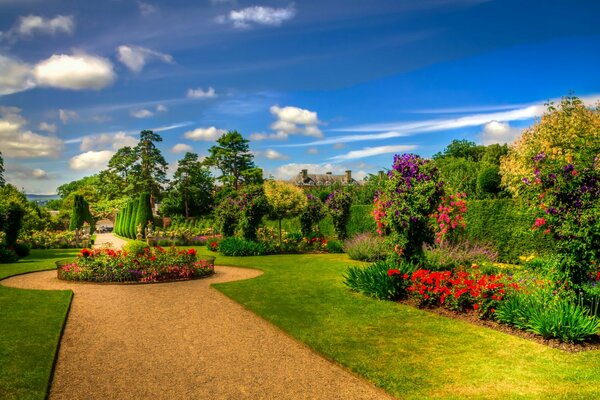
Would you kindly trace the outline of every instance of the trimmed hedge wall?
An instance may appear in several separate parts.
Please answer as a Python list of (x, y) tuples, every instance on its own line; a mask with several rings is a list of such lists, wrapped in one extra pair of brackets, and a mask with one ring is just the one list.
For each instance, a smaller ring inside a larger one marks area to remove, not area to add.
[(490, 243), (496, 247), (501, 261), (510, 262), (518, 261), (519, 256), (528, 255), (534, 252), (538, 254), (552, 254), (553, 244), (552, 238), (537, 230), (531, 230), (534, 218), (527, 209), (512, 199), (491, 199), (489, 200), (469, 200), (467, 204), (467, 212), (465, 218), (467, 225), (464, 234), (465, 239), (473, 242)]

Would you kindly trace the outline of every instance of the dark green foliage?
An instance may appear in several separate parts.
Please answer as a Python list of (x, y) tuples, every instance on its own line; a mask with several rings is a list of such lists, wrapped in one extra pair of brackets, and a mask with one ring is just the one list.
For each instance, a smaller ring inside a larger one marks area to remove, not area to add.
[(532, 230), (533, 217), (526, 207), (511, 199), (491, 199), (489, 200), (469, 200), (467, 204), (468, 211), (465, 216), (466, 228), (463, 233), (464, 239), (473, 243), (487, 243), (492, 245), (497, 249), (499, 260), (505, 262), (517, 262), (520, 256), (527, 255), (532, 253), (543, 254), (553, 253), (554, 247), (550, 237), (541, 232)]
[(182, 159), (178, 161), (178, 167), (175, 173), (169, 190), (161, 202), (161, 214), (165, 216), (184, 215), (187, 217), (205, 215), (209, 213), (214, 206), (213, 193), (214, 181), (208, 168), (199, 161), (197, 154), (189, 152)]
[(16, 244), (19, 233), (23, 225), (23, 218), (25, 214), (25, 211), (22, 206), (16, 203), (11, 202), (8, 207), (6, 215), (5, 227), (4, 231), (6, 235), (5, 240), (8, 247), (12, 247)]
[(128, 233), (127, 237), (131, 239), (135, 239), (136, 237), (137, 232), (136, 221), (137, 213), (139, 202), (139, 200), (133, 200), (131, 203), (130, 216), (129, 218)]
[(73, 210), (72, 208), (71, 218), (69, 226), (69, 230), (75, 230), (79, 229), (83, 226), (84, 220), (84, 212), (83, 197), (80, 195), (75, 195), (74, 199)]
[(234, 235), (236, 227), (241, 216), (241, 212), (237, 201), (233, 198), (226, 198), (221, 201), (218, 205), (215, 212), (217, 220), (219, 224), (219, 229), (221, 233), (224, 237), (229, 237)]
[(238, 205), (241, 211), (241, 217), (238, 225), (242, 237), (250, 241), (256, 240), (256, 232), (259, 226), (262, 222), (263, 217), (269, 212), (269, 205), (262, 186), (255, 185), (245, 187), (241, 193), (238, 201)]
[(4, 243), (0, 243), (0, 264), (10, 263), (17, 262), (19, 258), (17, 254), (12, 248), (8, 248), (8, 246)]
[(350, 215), (350, 210), (352, 203), (352, 198), (346, 191), (338, 190), (329, 195), (325, 204), (327, 210), (332, 219), (334, 229), (339, 240), (344, 240), (347, 236), (347, 226)]
[(5, 183), (4, 173), (5, 171), (4, 166), (4, 162), (1, 151), (0, 154), (0, 188), (3, 187), (4, 187)]
[(477, 193), (477, 180), (479, 168), (479, 164), (474, 161), (461, 158), (444, 158), (435, 161), (436, 164), (439, 170), (441, 180), (444, 182), (445, 188), (453, 192), (457, 192), (466, 193), (469, 198), (474, 197)]
[[(243, 138), (241, 134), (236, 131), (229, 131), (217, 140), (217, 145), (213, 146), (209, 149), (209, 156), (205, 159), (204, 163), (209, 166), (213, 166), (221, 170), (222, 174), (218, 179), (226, 185), (230, 185), (237, 190), (240, 186), (248, 177), (247, 173), (251, 170), (255, 168), (253, 161), (253, 155), (249, 147), (249, 141)], [(250, 173), (252, 182), (254, 182), (255, 174)]]
[[(400, 263), (390, 260), (376, 262), (366, 267), (358, 266), (352, 266), (348, 268), (344, 276), (344, 284), (352, 290), (380, 300), (393, 300), (405, 297), (407, 288), (410, 281), (402, 278), (403, 274), (410, 274), (416, 270), (417, 266), (407, 262)], [(400, 272), (393, 276), (388, 273), (391, 270), (396, 270)]]
[(478, 145), (474, 142), (463, 139), (459, 140), (455, 139), (440, 153), (436, 153), (433, 157), (434, 161), (443, 158), (460, 158), (475, 162), (480, 161), (485, 152), (485, 146)]
[(142, 237), (145, 237), (145, 230), (147, 226), (149, 221), (152, 221), (153, 217), (150, 201), (150, 193), (142, 193), (138, 201), (138, 207), (136, 215), (136, 220), (135, 224), (136, 228), (136, 235), (137, 233), (137, 227), (141, 226)]
[(166, 173), (168, 165), (161, 152), (156, 146), (156, 143), (162, 142), (162, 137), (158, 134), (150, 130), (144, 130), (140, 132), (140, 140), (134, 150), (139, 163), (132, 168), (136, 175), (135, 186), (141, 191), (150, 193), (151, 199), (151, 204), (154, 204), (154, 200), (158, 197), (162, 189), (162, 185), (167, 182)]
[(218, 251), (225, 256), (255, 256), (268, 254), (274, 251), (265, 243), (256, 242), (254, 241), (236, 237), (228, 237), (218, 242)]
[(31, 250), (31, 246), (29, 244), (25, 243), (15, 243), (13, 247), (13, 249), (19, 258), (23, 258), (28, 256), (29, 255)]
[(492, 195), (498, 194), (501, 190), (501, 178), (498, 165), (486, 165), (481, 167), (477, 178), (477, 188), (478, 192), (481, 196)]
[(325, 215), (323, 204), (321, 200), (317, 197), (311, 194), (307, 194), (307, 204), (302, 212), (299, 217), (300, 227), (301, 232), (305, 237), (309, 237), (313, 230), (313, 226), (319, 223), (319, 221), (323, 219)]
[(343, 243), (337, 240), (331, 240), (327, 242), (327, 246), (326, 247), (328, 252), (333, 253), (343, 253)]

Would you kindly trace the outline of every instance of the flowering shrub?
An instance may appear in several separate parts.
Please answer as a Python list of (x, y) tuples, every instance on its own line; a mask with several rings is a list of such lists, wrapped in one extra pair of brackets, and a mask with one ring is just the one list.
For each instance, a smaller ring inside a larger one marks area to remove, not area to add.
[(41, 230), (37, 231), (33, 230), (28, 234), (21, 236), (21, 240), (29, 244), (34, 249), (43, 249), (66, 248), (74, 248), (79, 247), (75, 240), (75, 233), (72, 231), (59, 231)]
[(442, 197), (441, 202), (436, 211), (432, 215), (435, 221), (434, 228), (436, 237), (435, 241), (440, 244), (446, 237), (448, 233), (460, 227), (463, 229), (467, 226), (464, 220), (464, 215), (467, 211), (466, 193), (457, 193), (446, 197)]
[(406, 258), (410, 260), (417, 260), (422, 257), (422, 243), (433, 243), (433, 232), (430, 225), (430, 215), (437, 209), (442, 193), (442, 184), (439, 180), (438, 170), (433, 163), (414, 154), (395, 155), (392, 169), (388, 173), (389, 179), (385, 180), (382, 191), (376, 196), (374, 214), (380, 235), (391, 231), (390, 240), (401, 248)]
[(233, 236), (237, 225), (241, 215), (240, 207), (239, 207), (237, 199), (229, 197), (221, 202), (217, 207), (215, 211), (216, 220), (219, 222), (219, 227), (222, 234), (225, 237)]
[(407, 262), (398, 262), (390, 260), (376, 262), (366, 267), (356, 266), (352, 266), (348, 268), (344, 277), (344, 282), (350, 289), (378, 299), (387, 300), (398, 299), (406, 297), (409, 282), (397, 277), (409, 276), (416, 270), (416, 266)]
[(325, 216), (323, 204), (319, 198), (311, 194), (307, 194), (307, 201), (305, 206), (299, 217), (300, 224), (302, 233), (305, 237), (309, 237), (313, 231), (313, 227), (321, 221)]
[(248, 240), (252, 241), (256, 240), (256, 233), (258, 228), (261, 223), (263, 218), (269, 210), (269, 205), (265, 196), (262, 186), (254, 185), (256, 186), (249, 186), (244, 188), (244, 192), (240, 196), (237, 203), (239, 208), (241, 217), (239, 223), (239, 228), (243, 237)]
[(83, 248), (74, 261), (63, 263), (58, 267), (58, 275), (60, 279), (70, 280), (100, 282), (159, 282), (190, 279), (206, 276), (214, 273), (214, 257), (198, 258), (195, 249), (179, 250), (174, 247), (167, 249), (158, 247), (154, 248), (147, 248), (140, 254), (130, 253), (123, 251), (118, 251), (108, 248), (91, 250)]
[(352, 203), (352, 199), (350, 194), (341, 190), (338, 190), (331, 193), (328, 197), (325, 203), (325, 206), (332, 218), (333, 226), (338, 238), (342, 240), (346, 238), (347, 234), (346, 229), (350, 216), (350, 208)]

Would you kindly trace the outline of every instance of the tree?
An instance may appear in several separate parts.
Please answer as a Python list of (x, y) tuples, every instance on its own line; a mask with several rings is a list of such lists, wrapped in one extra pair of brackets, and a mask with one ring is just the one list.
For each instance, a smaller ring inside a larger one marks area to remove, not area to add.
[(217, 141), (217, 145), (213, 146), (209, 149), (209, 156), (205, 161), (205, 165), (213, 166), (221, 170), (222, 175), (218, 179), (226, 185), (232, 185), (236, 190), (239, 189), (240, 185), (244, 180), (244, 172), (254, 168), (253, 157), (248, 145), (249, 141), (243, 138), (241, 134), (236, 131), (229, 131), (220, 137)]
[(4, 166), (4, 162), (1, 151), (0, 153), (0, 187), (3, 187), (5, 184), (4, 172), (5, 172)]
[(150, 197), (151, 205), (153, 206), (162, 189), (162, 185), (167, 182), (166, 173), (168, 165), (161, 152), (154, 144), (162, 141), (162, 137), (150, 130), (144, 130), (140, 132), (140, 139), (135, 149), (135, 153), (139, 162), (134, 168), (136, 174), (135, 178), (137, 187), (142, 191), (150, 193)]
[(208, 168), (204, 166), (195, 153), (187, 152), (183, 158), (178, 161), (178, 168), (174, 174), (170, 193), (167, 195), (172, 199), (171, 202), (175, 200), (182, 205), (183, 212), (186, 217), (206, 214), (211, 210), (213, 203), (212, 197), (213, 187), (213, 179)]
[(256, 240), (256, 232), (264, 216), (269, 212), (269, 205), (265, 196), (263, 187), (259, 185), (253, 185), (244, 187), (237, 202), (238, 206), (241, 211), (241, 217), (238, 225), (243, 237), (248, 240)]
[(83, 196), (76, 194), (74, 197), (74, 203), (69, 226), (69, 230), (81, 229), (85, 221), (90, 225), (90, 233), (93, 233), (95, 229), (95, 221), (89, 209), (89, 205)]
[(269, 217), (278, 221), (279, 231), (279, 241), (281, 247), (282, 237), (281, 221), (285, 218), (292, 218), (299, 215), (307, 205), (307, 199), (303, 190), (289, 183), (276, 181), (267, 181), (264, 185), (265, 196), (270, 207), (269, 212)]
[(434, 160), (450, 157), (455, 158), (462, 158), (466, 159), (470, 161), (480, 161), (482, 157), (485, 152), (485, 146), (476, 145), (476, 143), (465, 139), (457, 140), (459, 139), (454, 139), (451, 143), (447, 145), (445, 149), (440, 153), (436, 153), (433, 157)]
[(147, 226), (149, 221), (152, 221), (153, 215), (151, 206), (150, 201), (150, 197), (149, 193), (142, 193), (139, 198), (138, 203), (138, 208), (136, 216), (136, 221), (135, 223), (136, 227), (136, 231), (138, 226), (141, 227), (141, 233), (145, 238), (145, 230)]
[(325, 203), (325, 206), (332, 219), (333, 226), (339, 240), (344, 240), (347, 236), (347, 224), (349, 220), (352, 202), (351, 196), (346, 192), (342, 190), (336, 190), (330, 194)]
[(319, 197), (315, 196), (311, 194), (306, 194), (307, 200), (306, 205), (301, 214), (299, 218), (301, 229), (303, 236), (308, 238), (311, 236), (314, 225), (319, 223), (325, 216), (325, 212), (323, 204)]
[(596, 270), (600, 255), (600, 174), (599, 168), (600, 140), (600, 106), (589, 110), (578, 97), (569, 96), (562, 99), (558, 107), (550, 104), (547, 111), (537, 123), (523, 132), (523, 136), (515, 142), (501, 162), (502, 183), (514, 194), (527, 200), (538, 217), (533, 221), (533, 228), (542, 230), (553, 237), (559, 256), (558, 270), (563, 274), (560, 281), (566, 280), (578, 285), (589, 279), (589, 274)]

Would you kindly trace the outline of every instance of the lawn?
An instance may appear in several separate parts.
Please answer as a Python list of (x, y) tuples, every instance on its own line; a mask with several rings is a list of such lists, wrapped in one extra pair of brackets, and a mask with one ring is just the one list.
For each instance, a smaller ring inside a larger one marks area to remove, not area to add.
[(218, 290), (307, 344), (326, 357), (366, 378), (395, 396), (402, 398), (430, 398), (434, 397), (457, 398), (600, 398), (600, 350), (574, 354), (569, 353), (462, 321), (451, 319), (396, 303), (374, 300), (349, 292), (342, 283), (344, 270), (351, 262), (346, 255), (329, 254), (233, 258), (218, 256), (216, 264), (260, 268), (266, 273), (256, 279), (214, 285)]
[[(0, 286), (0, 399), (45, 399), (58, 342), (72, 295), (71, 291), (50, 291), (22, 290)], [(17, 274), (54, 268), (56, 260), (73, 257), (77, 252), (76, 250), (33, 250), (28, 257), (15, 264), (0, 264), (0, 279)]]

